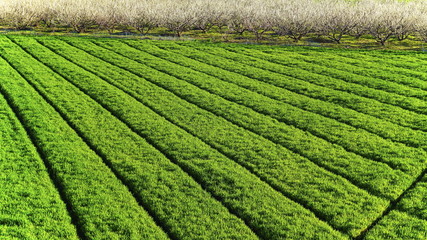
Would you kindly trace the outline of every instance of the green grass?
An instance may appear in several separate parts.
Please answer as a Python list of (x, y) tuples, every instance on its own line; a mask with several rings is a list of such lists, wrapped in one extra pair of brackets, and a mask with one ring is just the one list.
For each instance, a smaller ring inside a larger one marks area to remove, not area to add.
[[(5, 238), (36, 239), (338, 239), (425, 239), (427, 220), (426, 192), (427, 146), (427, 98), (424, 54), (413, 52), (373, 51), (292, 47), (121, 39), (7, 35), (0, 37), (0, 98), (1, 158), (7, 159), (0, 166), (10, 172), (1, 188), (5, 194), (5, 206), (13, 205), (16, 210), (0, 211), (0, 236)], [(20, 188), (7, 185), (9, 174), (19, 187), (29, 181), (27, 193), (22, 195)]]

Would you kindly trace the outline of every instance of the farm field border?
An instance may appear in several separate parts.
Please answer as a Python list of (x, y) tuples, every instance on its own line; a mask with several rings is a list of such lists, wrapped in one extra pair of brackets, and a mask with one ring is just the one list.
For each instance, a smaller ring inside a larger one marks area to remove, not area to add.
[[(426, 115), (421, 111), (423, 96), (418, 94), (419, 102), (413, 100), (411, 91), (398, 95), (407, 101), (397, 107), (393, 92), (383, 93), (382, 102), (372, 96), (364, 97), (357, 91), (343, 91), (334, 84), (345, 85), (338, 76), (329, 76), (328, 71), (318, 75), (287, 75), (280, 67), (295, 71), (304, 65), (317, 66), (309, 61), (299, 62), (293, 59), (306, 53), (285, 49), (280, 55), (267, 48), (221, 44), (177, 43), (170, 42), (58, 37), (30, 37), (9, 35), (0, 38), (0, 64), (4, 69), (0, 76), (7, 80), (0, 82), (0, 91), (6, 98), (21, 126), (21, 139), (27, 133), (31, 140), (22, 143), (37, 150), (49, 169), (49, 173), (65, 204), (73, 221), (64, 226), (70, 238), (93, 239), (106, 234), (112, 237), (134, 239), (144, 236), (154, 239), (184, 239), (191, 236), (218, 237), (244, 239), (281, 239), (287, 237), (338, 239), (379, 239), (407, 235), (407, 239), (423, 239), (427, 217), (424, 213), (427, 209), (420, 199), (427, 192), (426, 167), (426, 130), (423, 126)], [(382, 110), (380, 114), (362, 107), (365, 102)], [(403, 86), (383, 77), (380, 81), (391, 86)], [(374, 94), (377, 90), (360, 82), (360, 86)], [(325, 76), (313, 84), (305, 78)], [(393, 116), (393, 112), (406, 114), (406, 119)], [(363, 67), (350, 60), (348, 66), (354, 65), (361, 71)], [(103, 183), (103, 187), (94, 193), (92, 187)], [(30, 234), (23, 224), (17, 231)], [(323, 52), (317, 57), (329, 59), (328, 53)], [(364, 120), (374, 127), (363, 126)], [(371, 64), (368, 69), (379, 65)]]
[(197, 38), (221, 41), (235, 41), (278, 42), (290, 44), (301, 41), (305, 44), (312, 44), (320, 46), (340, 45), (344, 43), (346, 47), (373, 47), (384, 46), (387, 42), (394, 47), (411, 49), (415, 48), (424, 49), (423, 43), (427, 40), (426, 21), (425, 14), (427, 10), (423, 1), (404, 1), (394, 0), (390, 1), (362, 0), (358, 1), (300, 0), (293, 1), (285, 0), (257, 1), (238, 0), (234, 1), (218, 0), (214, 3), (204, 0), (181, 0), (177, 1), (165, 0), (154, 2), (150, 0), (126, 0), (120, 1), (102, 0), (96, 1), (82, 0), (71, 2), (64, 0), (22, 0), (17, 2), (12, 0), (5, 0), (0, 3), (1, 24), (7, 29), (26, 30), (30, 29), (46, 32), (71, 32), (82, 33), (88, 31), (92, 33), (119, 34), (138, 33), (142, 35), (149, 33), (179, 37), (186, 35)]

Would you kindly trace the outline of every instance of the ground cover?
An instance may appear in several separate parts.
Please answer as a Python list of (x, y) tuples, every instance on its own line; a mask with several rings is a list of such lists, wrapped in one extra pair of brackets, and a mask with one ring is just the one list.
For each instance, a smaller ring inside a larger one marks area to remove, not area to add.
[(9, 174), (5, 174), (1, 204), (9, 209), (0, 213), (0, 236), (7, 238), (38, 239), (45, 237), (61, 239), (391, 239), (427, 239), (426, 171), (427, 167), (427, 93), (423, 69), (427, 57), (419, 53), (328, 49), (312, 48), (120, 39), (0, 35), (0, 86), (1, 165), (20, 186), (27, 181), (43, 182), (43, 185), (29, 185), (25, 194), (7, 185)]

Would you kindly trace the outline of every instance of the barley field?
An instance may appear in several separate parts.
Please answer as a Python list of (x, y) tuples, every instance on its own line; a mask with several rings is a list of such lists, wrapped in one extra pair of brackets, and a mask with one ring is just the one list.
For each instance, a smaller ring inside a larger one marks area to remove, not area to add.
[(427, 100), (427, 54), (420, 52), (346, 50), (318, 48), (204, 43), (189, 41), (159, 41), (99, 38), (48, 37), (2, 35), (0, 42), (0, 239), (246, 239), (421, 239), (427, 239)]

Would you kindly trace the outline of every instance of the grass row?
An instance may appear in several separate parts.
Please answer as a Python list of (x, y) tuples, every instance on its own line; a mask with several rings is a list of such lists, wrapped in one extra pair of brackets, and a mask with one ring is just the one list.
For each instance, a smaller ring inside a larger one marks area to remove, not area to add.
[[(298, 52), (288, 52), (285, 54), (271, 54), (275, 57), (280, 59), (282, 67), (272, 71), (278, 70), (283, 74), (313, 83), (322, 86), (355, 94), (361, 96), (374, 99), (384, 103), (394, 105), (410, 111), (423, 114), (426, 113), (426, 102), (422, 100), (425, 98), (425, 92), (421, 90), (403, 85), (370, 77), (362, 76), (359, 74), (353, 73), (357, 67), (350, 65), (347, 68), (345, 63), (339, 62), (329, 61), (329, 59), (310, 56), (310, 54), (302, 54)], [(364, 71), (362, 67), (360, 72)], [(282, 60), (285, 58), (286, 62)], [(288, 66), (288, 68), (283, 67)]]
[[(392, 94), (396, 94), (402, 97), (409, 97), (416, 104), (417, 100), (411, 98), (418, 98), (422, 100), (426, 98), (426, 93), (417, 87), (408, 86), (417, 83), (423, 83), (420, 80), (405, 76), (394, 74), (382, 66), (381, 67), (374, 63), (372, 65), (368, 62), (356, 60), (353, 60), (341, 51), (329, 51), (315, 50), (311, 51), (297, 50), (298, 51), (271, 52), (272, 55), (284, 56), (285, 55), (294, 58), (303, 60), (312, 64), (312, 68), (315, 72), (348, 82), (387, 92)], [(350, 56), (353, 52), (349, 51)]]
[[(331, 118), (354, 127), (360, 128), (388, 139), (406, 144), (410, 146), (419, 147), (426, 145), (427, 137), (427, 133), (419, 131), (415, 131), (409, 128), (403, 127), (393, 123), (358, 112), (348, 108), (341, 107), (340, 105), (323, 101), (300, 94), (259, 81), (203, 63), (173, 52), (164, 50), (150, 44), (141, 45), (141, 43), (132, 41), (126, 41), (119, 45), (121, 52), (126, 51), (123, 55), (128, 56), (132, 55), (135, 60), (143, 61), (143, 58), (139, 57), (140, 52), (136, 52), (125, 45), (129, 45), (142, 51), (185, 67), (204, 73), (203, 79), (211, 79), (215, 77), (217, 82), (220, 80), (234, 84), (262, 95), (320, 115)], [(104, 47), (113, 44), (117, 46), (118, 42), (107, 40), (109, 41), (93, 41), (98, 45), (102, 43)]]
[[(109, 51), (100, 48), (95, 45), (81, 41), (77, 42), (72, 40), (72, 44), (95, 54), (106, 56), (111, 56), (107, 61), (117, 64), (136, 74), (142, 75), (147, 72), (146, 67), (128, 58), (131, 58), (153, 68), (169, 75), (162, 77), (163, 81), (158, 84), (183, 98), (236, 124), (257, 133), (302, 155), (312, 160), (318, 164), (350, 179), (354, 182), (382, 195), (392, 198), (398, 196), (410, 183), (410, 178), (399, 171), (395, 172), (386, 165), (368, 160), (357, 155), (347, 152), (342, 148), (291, 126), (286, 125), (257, 112), (270, 114), (275, 113), (282, 115), (285, 110), (288, 115), (292, 115), (292, 111), (269, 99), (233, 85), (169, 62), (131, 48), (117, 41), (96, 42), (100, 45), (112, 50), (116, 49), (124, 55), (114, 55)], [(253, 111), (234, 102), (251, 107), (258, 112)], [(207, 91), (202, 90), (185, 82), (199, 86)], [(210, 92), (218, 95), (208, 94)], [(220, 95), (225, 98), (217, 97)]]
[(405, 195), (399, 203), (397, 207), (401, 210), (419, 218), (423, 219), (427, 221), (427, 176), (424, 177), (421, 181), (416, 184), (414, 188), (410, 189)]
[[(280, 58), (286, 57), (290, 64), (282, 64), (278, 65), (269, 61), (264, 61), (260, 59), (257, 61), (250, 61), (239, 60), (243, 63), (298, 79), (309, 81), (318, 85), (367, 97), (372, 98), (385, 103), (395, 105), (413, 111), (424, 113), (425, 107), (425, 102), (421, 100), (425, 96), (425, 92), (421, 90), (392, 82), (374, 78), (371, 76), (367, 77), (360, 74), (353, 73), (358, 67), (347, 64), (343, 61), (335, 62), (334, 58), (326, 54), (318, 53), (323, 57), (316, 57), (307, 52), (295, 51), (291, 52), (287, 51), (285, 55), (276, 53), (271, 54)], [(241, 55), (228, 53), (222, 56), (235, 60)], [(363, 68), (361, 68), (360, 72), (363, 72)], [(251, 54), (256, 57), (253, 52)], [(411, 97), (415, 96), (419, 98)]]
[[(69, 204), (71, 213), (76, 223), (81, 236), (90, 239), (138, 239), (142, 236), (146, 238), (157, 239), (167, 239), (167, 237), (151, 218), (138, 204), (126, 187), (116, 177), (99, 156), (95, 154), (77, 134), (35, 89), (11, 67), (9, 63), (21, 69), (22, 73), (33, 80), (34, 75), (39, 75), (43, 78), (47, 75), (43, 72), (43, 68), (39, 69), (33, 67), (34, 62), (27, 58), (14, 48), (5, 47), (11, 45), (2, 39), (1, 54), (7, 61), (0, 59), (2, 77), (1, 86), (3, 92), (7, 97), (39, 149), (49, 168), (58, 188), (63, 192), (64, 200)], [(49, 87), (54, 87), (55, 83), (51, 84), (45, 91), (49, 91)]]
[[(425, 86), (425, 82), (416, 78), (398, 74), (393, 74), (394, 69), (389, 69), (377, 63), (371, 63), (365, 59), (362, 61), (350, 57), (358, 52), (352, 51), (348, 51), (344, 53), (342, 51), (320, 50), (312, 49), (314, 50), (282, 51), (269, 52), (272, 54), (281, 56), (285, 55), (292, 58), (301, 59), (311, 64), (313, 64), (312, 69), (316, 72), (339, 79), (350, 82), (355, 83), (375, 89), (382, 90), (393, 94), (397, 94), (401, 96), (408, 97), (418, 98), (422, 100), (426, 99), (426, 92), (419, 88), (420, 86)], [(412, 99), (414, 104), (417, 104), (417, 100)]]
[[(421, 81), (413, 78), (398, 74), (394, 74), (384, 68), (380, 68), (378, 65), (363, 61), (350, 59), (346, 57), (342, 57), (338, 54), (333, 54), (321, 52), (317, 52), (313, 55), (309, 53), (304, 55), (316, 58), (321, 58), (325, 61), (321, 62), (322, 66), (326, 66), (337, 70), (341, 73), (345, 72), (345, 74), (336, 75), (335, 77), (344, 80), (353, 79), (358, 79), (360, 84), (376, 89), (399, 95), (404, 97), (408, 97), (415, 102), (415, 100), (411, 98), (417, 98), (421, 100), (426, 100), (427, 94), (423, 89), (415, 88), (407, 85), (409, 84), (420, 83), (425, 85), (425, 81)], [(423, 110), (418, 110), (414, 107), (409, 107), (409, 109), (424, 113)], [(422, 105), (418, 106), (423, 109)]]
[(427, 237), (427, 221), (414, 217), (398, 210), (393, 210), (379, 222), (365, 235), (363, 239), (368, 240), (394, 239), (409, 240), (425, 240)]
[[(288, 197), (299, 202), (316, 213), (321, 218), (330, 222), (336, 228), (348, 233), (353, 234), (361, 229), (355, 226), (366, 224), (375, 214), (374, 212), (380, 211), (386, 202), (375, 198), (353, 186), (345, 180), (318, 167), (308, 160), (286, 149), (275, 144), (260, 136), (235, 125), (226, 120), (196, 106), (157, 86), (158, 82), (162, 81), (171, 80), (167, 75), (144, 66), (141, 70), (144, 74), (144, 79), (113, 65), (108, 64), (102, 60), (57, 40), (39, 40), (44, 44), (69, 60), (76, 63), (122, 89), (172, 122), (191, 133), (234, 160), (249, 169)], [(358, 219), (354, 222), (348, 218), (348, 213), (354, 214), (360, 210), (360, 216), (366, 219)], [(373, 207), (368, 208), (362, 207), (364, 201), (371, 202)], [(105, 59), (114, 59), (109, 57), (114, 53), (109, 52)], [(308, 187), (316, 182), (317, 188)], [(338, 201), (339, 195), (345, 198)]]
[(355, 239), (365, 239), (369, 240), (374, 239), (392, 239), (415, 240), (423, 240), (427, 238), (427, 206), (426, 202), (427, 190), (427, 178), (424, 171), (420, 179), (417, 180), (411, 188), (406, 191), (395, 205), (392, 210), (377, 222), (373, 226), (370, 230), (361, 235), (361, 237)]
[[(100, 155), (104, 156), (114, 170), (121, 176), (140, 202), (157, 220), (170, 235), (173, 239), (193, 239), (198, 237), (207, 239), (219, 236), (223, 238), (257, 239), (254, 233), (244, 225), (243, 221), (232, 215), (227, 209), (214, 199), (196, 182), (177, 166), (171, 162), (164, 156), (101, 106), (74, 86), (26, 54), (12, 43), (2, 43), (15, 49), (14, 53), (27, 59), (27, 65), (43, 71), (33, 78), (39, 83), (34, 83), (41, 92), (49, 89), (45, 96), (66, 116), (69, 121), (93, 146)], [(39, 45), (31, 47), (32, 53), (36, 52), (42, 58), (51, 62), (55, 60), (48, 57), (48, 50)], [(28, 47), (38, 43), (25, 40), (20, 42)], [(91, 91), (103, 92), (103, 88), (96, 88), (92, 85), (87, 85), (95, 88)], [(56, 65), (62, 69), (67, 69), (67, 65)], [(124, 102), (113, 102), (117, 106), (121, 106)], [(82, 78), (76, 78), (82, 82)], [(193, 227), (197, 225), (197, 230)]]
[[(85, 63), (91, 70), (94, 64), (99, 64), (94, 72), (98, 74), (105, 73), (104, 78), (113, 74), (109, 80), (113, 85), (57, 55), (35, 42), (14, 38), (14, 40), (39, 59), (44, 62), (102, 105), (123, 121), (136, 132), (145, 137), (154, 145), (183, 168), (235, 214), (243, 219), (260, 237), (268, 239), (280, 239), (285, 237), (298, 236), (302, 238), (312, 238), (319, 235), (327, 239), (344, 238), (343, 236), (315, 217), (312, 213), (286, 198), (256, 177), (245, 169), (216, 151), (199, 139), (186, 132), (160, 116), (150, 109), (153, 104), (146, 100), (144, 105), (124, 92), (113, 86), (125, 87), (121, 84), (129, 84), (130, 89), (141, 85), (146, 96), (155, 98), (160, 97), (162, 101), (169, 102), (167, 93), (159, 93), (149, 84), (138, 81), (134, 82), (130, 78), (120, 84), (122, 77), (115, 83), (118, 74), (124, 74), (111, 66), (91, 57), (59, 41), (51, 39), (37, 39), (44, 44), (79, 63)], [(182, 221), (191, 227), (199, 228), (200, 221), (191, 223), (185, 218), (175, 219)], [(182, 113), (176, 110), (174, 113), (179, 117)], [(174, 103), (169, 107), (173, 110)], [(231, 229), (236, 232), (235, 227)]]
[[(377, 66), (385, 69), (389, 72), (395, 74), (399, 76), (406, 76), (411, 78), (413, 80), (405, 82), (407, 85), (421, 89), (427, 92), (427, 74), (426, 72), (427, 68), (425, 62), (418, 58), (417, 59), (418, 54), (413, 54), (413, 56), (399, 55), (400, 54), (391, 55), (386, 52), (385, 53), (381, 52), (382, 55), (383, 53), (386, 57), (378, 54), (374, 55), (365, 52), (361, 52), (356, 54), (348, 54), (346, 57), (354, 59), (354, 62), (363, 61), (367, 62), (370, 61), (372, 66)], [(338, 54), (343, 55), (339, 53), (339, 51)]]
[[(43, 239), (78, 239), (77, 231), (67, 210), (66, 204), (62, 201), (58, 190), (50, 178), (48, 170), (19, 121), (5, 99), (0, 94), (0, 137), (1, 141), (0, 156), (1, 161), (0, 166), (0, 183), (2, 190), (0, 193), (0, 238), (5, 239), (26, 239), (30, 240)], [(1, 78), (5, 77), (4, 74), (0, 73)], [(0, 85), (0, 92), (4, 91)]]
[[(296, 108), (288, 104), (282, 104), (279, 106), (285, 110), (270, 109), (269, 111), (270, 106), (264, 106), (263, 111), (282, 121), (293, 124), (303, 129), (308, 130), (317, 135), (327, 139), (332, 142), (337, 143), (345, 147), (346, 149), (366, 157), (387, 163), (394, 167), (402, 169), (409, 172), (414, 171), (417, 175), (422, 171), (425, 161), (426, 154), (422, 149), (408, 148), (401, 144), (392, 143), (367, 132), (361, 129), (356, 129), (345, 124), (340, 123), (331, 119)], [(206, 59), (210, 59), (210, 55), (188, 49), (180, 49), (181, 53), (187, 56), (194, 56)], [(415, 160), (416, 162), (410, 167), (403, 167), (398, 165), (408, 163)], [(247, 71), (256, 72), (256, 69), (249, 69)], [(166, 46), (169, 43), (158, 43)], [(262, 78), (259, 74), (258, 78)], [(329, 127), (334, 125), (334, 128)], [(401, 160), (406, 159), (405, 162)], [(269, 105), (272, 105), (270, 101)]]
[[(406, 66), (406, 68), (402, 68), (393, 64), (395, 62), (385, 58), (380, 55), (374, 56), (368, 56), (355, 52), (342, 53), (337, 51), (330, 53), (326, 52), (321, 55), (313, 54), (320, 57), (329, 54), (334, 58), (330, 60), (341, 61), (345, 61), (345, 63), (351, 65), (354, 73), (370, 77), (375, 77), (383, 79), (387, 81), (392, 81), (404, 85), (403, 88), (396, 90), (403, 92), (400, 94), (415, 97), (417, 97), (423, 100), (426, 100), (427, 80), (427, 74), (424, 72), (412, 70), (418, 66)], [(395, 86), (399, 89), (399, 84)], [(412, 92), (414, 88), (417, 92)], [(411, 87), (411, 88), (404, 87), (406, 86)]]
[[(406, 51), (373, 51), (375, 52), (367, 51), (356, 51), (354, 52), (350, 52), (349, 57), (353, 58), (356, 57), (364, 59), (371, 61), (375, 61), (372, 64), (378, 63), (382, 66), (386, 66), (386, 69), (396, 73), (411, 76), (417, 78), (421, 80), (426, 80), (426, 73), (425, 75), (426, 66), (423, 62), (426, 60), (425, 53), (420, 52)], [(344, 55), (338, 51), (336, 53), (340, 55)]]
[[(288, 79), (285, 75), (276, 74), (270, 71), (264, 71), (261, 69), (257, 69), (258, 75), (256, 72), (245, 75), (254, 78), (267, 82), (276, 86), (285, 88), (301, 94), (322, 100), (338, 104), (345, 107), (382, 119), (407, 127), (417, 130), (427, 131), (427, 118), (425, 115), (416, 113), (391, 104), (387, 99), (394, 99), (387, 93), (361, 86), (353, 88), (348, 85), (343, 81), (336, 81), (331, 78), (329, 82), (338, 86), (330, 86), (322, 87), (323, 82), (316, 78), (298, 79)], [(273, 55), (263, 53), (254, 49), (240, 49), (234, 48), (238, 51), (244, 51), (245, 55), (249, 55), (256, 58), (265, 60), (271, 64), (277, 63), (280, 65), (274, 65), (279, 69), (283, 69), (283, 66), (290, 65), (294, 67), (311, 69), (312, 65), (297, 59), (286, 55)], [(223, 64), (223, 67), (233, 71), (240, 71), (234, 67), (230, 68), (228, 64)], [(340, 86), (345, 86), (350, 92), (340, 90)], [(355, 90), (362, 88), (365, 90), (359, 92)], [(385, 101), (380, 100), (383, 96)], [(241, 74), (245, 74), (243, 70)], [(254, 59), (252, 62), (256, 62)]]

